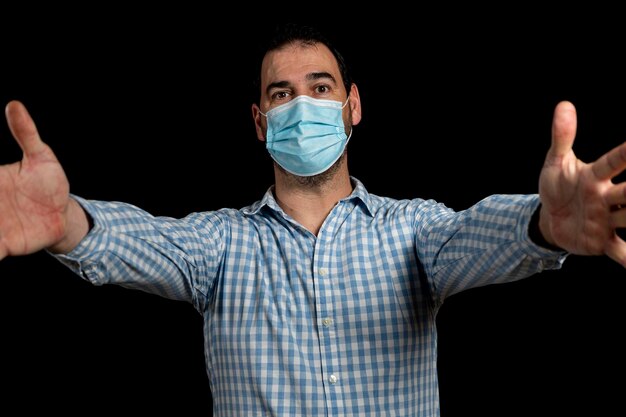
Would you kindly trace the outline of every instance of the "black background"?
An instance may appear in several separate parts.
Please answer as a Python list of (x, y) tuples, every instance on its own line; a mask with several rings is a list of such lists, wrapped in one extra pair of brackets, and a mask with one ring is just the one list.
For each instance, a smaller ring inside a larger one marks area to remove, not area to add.
[[(273, 180), (270, 160), (255, 134), (250, 107), (255, 98), (250, 82), (258, 73), (256, 46), (278, 17), (260, 18), (252, 25), (215, 13), (209, 16), (181, 8), (176, 14), (167, 9), (135, 14), (86, 14), (78, 19), (48, 21), (46, 28), (26, 20), (4, 36), (0, 101), (22, 100), (30, 111), (44, 140), (51, 145), (66, 170), (72, 192), (87, 198), (131, 202), (155, 214), (179, 217), (193, 211), (245, 206), (261, 197)], [(363, 120), (355, 129), (349, 145), (349, 169), (372, 193), (399, 198), (429, 197), (461, 210), (491, 193), (534, 193), (549, 139), (552, 111), (559, 100), (572, 100), (579, 112), (579, 129), (574, 148), (580, 159), (591, 162), (626, 138), (622, 46), (620, 33), (602, 22), (591, 38), (586, 24), (557, 19), (543, 23), (506, 14), (495, 20), (467, 20), (423, 13), (417, 19), (364, 22), (322, 14), (313, 22), (327, 32), (345, 54), (362, 97)], [(204, 369), (201, 318), (190, 305), (126, 289), (89, 285), (44, 252), (0, 261), (0, 302), (2, 408), (86, 415), (102, 412), (173, 413), (180, 415), (211, 415), (211, 396)], [(624, 269), (608, 258), (569, 257), (561, 271), (549, 271), (516, 283), (474, 289), (451, 297), (438, 314), (442, 416), (564, 415), (621, 409), (625, 365), (621, 329), (624, 316)], [(18, 160), (21, 154), (4, 123), (0, 130), (0, 164)]]

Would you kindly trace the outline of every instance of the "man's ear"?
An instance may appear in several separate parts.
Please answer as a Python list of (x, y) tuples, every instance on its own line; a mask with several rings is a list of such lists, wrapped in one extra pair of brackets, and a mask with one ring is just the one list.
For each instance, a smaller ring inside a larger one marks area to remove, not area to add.
[(255, 128), (257, 135), (258, 140), (265, 142), (264, 125), (263, 127), (262, 119), (265, 117), (261, 113), (260, 109), (257, 104), (252, 104), (252, 114), (255, 125)]
[(360, 122), (362, 117), (361, 108), (360, 98), (357, 86), (353, 83), (351, 87), (348, 100), (349, 100), (350, 109), (351, 113), (351, 119), (352, 125), (356, 125)]

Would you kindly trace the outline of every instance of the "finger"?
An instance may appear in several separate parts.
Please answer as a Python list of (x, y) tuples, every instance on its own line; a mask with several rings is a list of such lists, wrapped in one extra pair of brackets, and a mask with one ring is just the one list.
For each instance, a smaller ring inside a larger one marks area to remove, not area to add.
[(21, 148), (25, 157), (39, 152), (45, 148), (45, 146), (40, 137), (35, 124), (24, 105), (20, 101), (13, 100), (8, 103), (5, 110), (8, 124), (11, 132)]
[(605, 254), (610, 258), (618, 263), (624, 267), (626, 267), (626, 242), (619, 237), (615, 236), (609, 243), (606, 249)]
[(621, 208), (616, 208), (610, 213), (609, 224), (612, 229), (622, 229), (626, 228), (626, 207)]
[(559, 159), (571, 151), (576, 133), (577, 125), (577, 116), (575, 107), (571, 102), (565, 101), (561, 101), (555, 108), (552, 125), (552, 143), (548, 154), (555, 159)]
[(623, 182), (610, 187), (604, 194), (604, 199), (607, 205), (612, 206), (616, 206), (620, 205), (626, 207), (626, 182)]
[(626, 167), (626, 142), (614, 148), (602, 156), (592, 164), (592, 169), (597, 178), (601, 180), (606, 180), (612, 178), (622, 172)]

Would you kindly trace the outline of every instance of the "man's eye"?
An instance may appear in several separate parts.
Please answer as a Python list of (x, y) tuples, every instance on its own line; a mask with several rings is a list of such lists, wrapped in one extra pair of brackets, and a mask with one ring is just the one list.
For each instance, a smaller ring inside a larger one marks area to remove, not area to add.
[(317, 93), (325, 93), (329, 92), (329, 90), (328, 86), (322, 85), (317, 87)]
[(286, 98), (288, 97), (288, 93), (284, 91), (280, 91), (273, 94), (273, 99), (277, 100), (281, 100)]

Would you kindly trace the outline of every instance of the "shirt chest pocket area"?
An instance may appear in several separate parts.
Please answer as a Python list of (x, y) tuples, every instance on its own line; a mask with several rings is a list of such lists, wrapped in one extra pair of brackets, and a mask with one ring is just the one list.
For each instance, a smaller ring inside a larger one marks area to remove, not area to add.
[(362, 320), (391, 320), (395, 322), (403, 321), (407, 324), (414, 322), (415, 316), (413, 291), (410, 280), (411, 274), (408, 268), (399, 266), (393, 262), (391, 258), (380, 255), (368, 257), (357, 257), (345, 264), (338, 280), (339, 298), (343, 310), (349, 316), (358, 317)]

